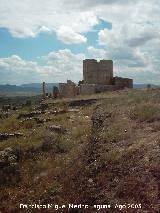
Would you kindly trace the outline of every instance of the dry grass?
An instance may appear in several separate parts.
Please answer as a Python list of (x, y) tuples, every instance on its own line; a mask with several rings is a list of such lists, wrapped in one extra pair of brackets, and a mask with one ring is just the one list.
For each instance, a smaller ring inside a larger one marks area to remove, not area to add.
[[(93, 202), (102, 204), (107, 202), (114, 205), (116, 203), (143, 203), (143, 209), (152, 212), (158, 211), (158, 199), (160, 183), (159, 180), (160, 167), (159, 166), (160, 158), (159, 153), (160, 139), (160, 124), (159, 126), (160, 101), (159, 90), (125, 90), (89, 96), (74, 98), (77, 99), (97, 98), (97, 103), (92, 105), (79, 107), (79, 112), (67, 112), (63, 114), (53, 115), (48, 116), (53, 120), (49, 122), (39, 125), (33, 121), (29, 121), (22, 124), (16, 119), (17, 113), (6, 119), (1, 120), (0, 132), (8, 132), (17, 131), (25, 133), (25, 137), (14, 139), (9, 139), (0, 143), (0, 150), (9, 147), (20, 150), (21, 157), (18, 163), (20, 170), (20, 174), (21, 178), (19, 182), (11, 186), (1, 185), (1, 207), (8, 206), (7, 211), (15, 210), (20, 203), (36, 203), (40, 200), (41, 203), (72, 203), (77, 202), (82, 203), (86, 202), (91, 203)], [(105, 117), (102, 118), (100, 127), (93, 130), (93, 114), (96, 114), (99, 105)], [(54, 102), (49, 100), (49, 109), (59, 108), (67, 110), (69, 98)], [(65, 133), (60, 134), (51, 131), (47, 128), (52, 124), (61, 126), (67, 129)], [(94, 180), (97, 185), (92, 187), (88, 182), (90, 178)], [(40, 118), (47, 118), (48, 115), (41, 115)], [(31, 109), (28, 108), (23, 110), (29, 111)], [(135, 212), (134, 208), (129, 212)], [(92, 161), (97, 160), (95, 164)], [(151, 205), (154, 207), (152, 210)]]

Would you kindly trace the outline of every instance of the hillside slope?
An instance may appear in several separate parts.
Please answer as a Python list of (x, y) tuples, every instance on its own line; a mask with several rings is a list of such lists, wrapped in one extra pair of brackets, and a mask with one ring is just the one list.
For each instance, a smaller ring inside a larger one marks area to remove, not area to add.
[[(11, 112), (8, 118), (1, 117), (1, 122), (0, 133), (9, 133), (18, 132), (23, 133), (22, 137), (14, 137), (0, 141), (0, 160), (1, 170), (0, 174), (1, 178), (0, 184), (1, 190), (0, 196), (2, 212), (11, 211), (20, 211), (19, 206), (20, 203), (31, 204), (57, 204), (60, 212), (75, 211), (79, 211), (78, 207), (70, 204), (87, 204), (86, 208), (79, 206), (81, 211), (90, 212), (95, 212), (100, 208), (99, 212), (158, 212), (160, 208), (159, 204), (160, 192), (160, 89), (151, 89), (149, 90), (127, 90), (111, 92), (84, 97), (79, 97), (75, 100), (63, 99), (59, 101), (49, 100), (42, 104), (46, 107), (43, 113), (36, 114), (32, 112), (34, 107), (19, 109), (15, 112)], [(10, 154), (6, 155), (7, 159), (4, 163), (4, 151), (8, 153), (5, 148), (10, 148)], [(51, 207), (50, 212), (57, 212), (55, 206)], [(62, 204), (66, 207), (62, 211)], [(26, 119), (28, 115), (31, 119)]]

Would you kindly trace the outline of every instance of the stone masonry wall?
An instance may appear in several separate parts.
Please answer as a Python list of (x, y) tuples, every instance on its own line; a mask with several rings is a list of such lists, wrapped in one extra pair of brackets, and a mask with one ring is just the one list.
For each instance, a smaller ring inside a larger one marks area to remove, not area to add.
[(112, 85), (113, 77), (113, 61), (111, 60), (101, 60), (98, 64), (98, 73), (97, 84), (106, 85)]
[(113, 81), (115, 86), (120, 89), (127, 88), (133, 88), (133, 79), (125, 78), (118, 77), (114, 77)]
[(89, 84), (97, 84), (106, 85), (110, 85), (112, 84), (113, 76), (113, 61), (111, 60), (102, 60), (99, 62), (93, 59), (87, 59), (83, 61), (83, 71), (84, 83)]
[(59, 96), (62, 97), (66, 98), (71, 97), (73, 97), (79, 94), (79, 88), (75, 85), (77, 84), (75, 84), (71, 81), (67, 81), (67, 83), (59, 83)]
[(89, 84), (96, 84), (97, 82), (98, 68), (98, 64), (96, 60), (92, 59), (87, 59), (83, 61), (83, 73), (84, 83)]
[(97, 93), (96, 92), (96, 84), (81, 84), (80, 87), (80, 94), (85, 95), (89, 95)]

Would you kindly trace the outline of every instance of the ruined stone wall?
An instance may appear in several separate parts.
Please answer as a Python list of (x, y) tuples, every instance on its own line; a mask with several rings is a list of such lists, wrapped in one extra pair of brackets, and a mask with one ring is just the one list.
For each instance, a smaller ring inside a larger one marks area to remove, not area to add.
[(114, 78), (113, 82), (114, 80), (114, 84), (117, 88), (121, 89), (126, 88), (133, 88), (133, 79), (125, 78), (118, 77), (114, 77)]
[(87, 59), (83, 61), (83, 75), (84, 83), (89, 84), (95, 84), (97, 83), (98, 67), (98, 62), (96, 60), (92, 59)]
[(83, 71), (84, 83), (89, 84), (96, 84), (107, 85), (111, 85), (113, 80), (113, 61), (111, 60), (102, 60), (99, 62), (93, 59), (87, 59), (83, 61)]
[(61, 97), (68, 98), (73, 97), (79, 94), (79, 88), (72, 82), (67, 81), (69, 82), (65, 83), (59, 83), (59, 97), (63, 98)]
[(43, 96), (45, 99), (46, 93), (46, 86), (44, 81), (42, 85)]
[(96, 84), (81, 84), (80, 87), (80, 94), (85, 95), (89, 95), (97, 93), (96, 92)]
[(96, 85), (96, 93), (98, 93), (108, 91), (113, 91), (117, 90), (117, 87), (114, 85)]
[(97, 84), (106, 85), (112, 85), (113, 79), (113, 61), (111, 60), (100, 60), (100, 62), (98, 64), (98, 73)]

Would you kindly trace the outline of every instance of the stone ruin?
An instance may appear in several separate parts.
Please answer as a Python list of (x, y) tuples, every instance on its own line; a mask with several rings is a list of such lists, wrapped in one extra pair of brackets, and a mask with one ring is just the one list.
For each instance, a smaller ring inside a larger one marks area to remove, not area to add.
[[(111, 60), (102, 60), (98, 61), (94, 59), (85, 59), (83, 62), (83, 80), (81, 81), (80, 82), (79, 86), (70, 80), (67, 80), (67, 83), (59, 83), (59, 89), (58, 87), (54, 87), (53, 89), (53, 93), (52, 97), (55, 98), (59, 97), (62, 98), (67, 98), (76, 96), (80, 94), (84, 95), (88, 95), (107, 91), (111, 91), (118, 90), (126, 88), (133, 88), (133, 79), (118, 77), (114, 77), (113, 74), (113, 61)], [(46, 97), (45, 82), (43, 82), (43, 97)]]
[(70, 80), (67, 80), (67, 83), (59, 83), (59, 97), (73, 97), (77, 95), (79, 95), (79, 88), (75, 83)]
[(91, 94), (103, 92), (107, 91), (111, 91), (118, 90), (126, 88), (133, 88), (133, 80), (128, 78), (117, 77), (113, 77), (113, 61), (111, 60), (100, 60), (98, 63), (97, 60), (91, 59), (87, 59), (83, 61), (83, 73), (84, 83), (80, 85), (80, 94)]

